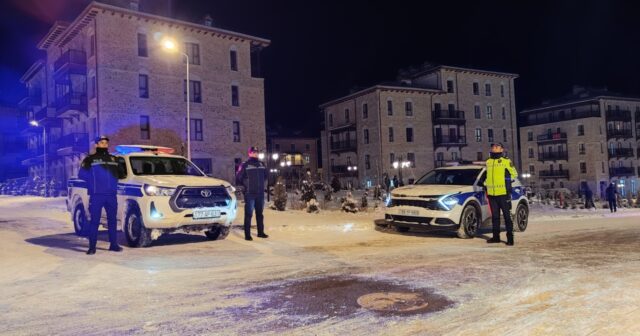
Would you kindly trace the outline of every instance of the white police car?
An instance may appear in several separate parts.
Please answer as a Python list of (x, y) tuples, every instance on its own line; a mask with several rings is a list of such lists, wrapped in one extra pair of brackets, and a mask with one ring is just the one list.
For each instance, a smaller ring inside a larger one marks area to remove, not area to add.
[[(414, 184), (392, 190), (388, 198), (384, 224), (394, 226), (398, 232), (406, 232), (412, 227), (434, 228), (456, 230), (459, 238), (473, 238), (481, 227), (491, 227), (491, 213), (483, 186), (486, 175), (486, 168), (484, 162), (475, 162), (471, 164), (438, 168), (429, 172), (418, 180)], [(512, 202), (511, 213), (514, 225), (514, 231), (525, 231), (528, 223), (529, 206), (525, 193), (525, 189), (517, 179), (512, 184), (511, 196)]]
[[(173, 155), (173, 148), (137, 145), (129, 146), (116, 146), (120, 172), (126, 177), (119, 180), (117, 196), (118, 202), (117, 220), (130, 247), (145, 247), (162, 234), (180, 230), (187, 232), (194, 231), (205, 231), (205, 235), (211, 240), (224, 239), (227, 235), (231, 225), (236, 216), (237, 204), (234, 187), (228, 182), (206, 176), (196, 165), (181, 156)], [(88, 199), (86, 183), (78, 179), (71, 179), (68, 183), (67, 209), (71, 213), (76, 233), (80, 235), (88, 221)], [(100, 222), (105, 226), (106, 220), (104, 211)]]

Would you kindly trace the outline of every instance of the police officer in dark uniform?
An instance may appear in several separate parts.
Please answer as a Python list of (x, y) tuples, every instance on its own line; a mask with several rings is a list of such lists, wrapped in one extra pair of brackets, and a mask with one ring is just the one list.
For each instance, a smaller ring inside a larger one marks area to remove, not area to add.
[(255, 208), (257, 224), (258, 237), (263, 238), (268, 238), (264, 231), (264, 219), (263, 215), (265, 182), (268, 176), (268, 173), (265, 164), (258, 159), (259, 151), (257, 147), (250, 147), (248, 152), (249, 159), (240, 165), (236, 173), (236, 185), (242, 187), (245, 203), (244, 220), (244, 226), (245, 240), (253, 240), (250, 229), (252, 216)]
[(89, 244), (88, 255), (93, 255), (96, 251), (97, 236), (102, 210), (104, 207), (107, 215), (108, 225), (108, 231), (110, 244), (109, 251), (121, 252), (123, 248), (119, 246), (117, 240), (117, 224), (116, 220), (117, 210), (117, 191), (119, 174), (117, 158), (108, 152), (109, 140), (106, 136), (100, 136), (95, 139), (96, 147), (96, 152), (86, 157), (83, 161), (78, 175), (79, 179), (86, 181), (88, 190), (89, 200), (90, 223), (88, 232)]
[(496, 143), (491, 146), (490, 158), (486, 161), (487, 171), (485, 182), (485, 186), (488, 198), (492, 216), (492, 225), (493, 237), (486, 242), (489, 243), (500, 243), (500, 211), (503, 214), (507, 233), (507, 245), (511, 246), (514, 245), (513, 224), (511, 217), (511, 182), (517, 178), (517, 172), (510, 159), (503, 155), (504, 149), (502, 143)]

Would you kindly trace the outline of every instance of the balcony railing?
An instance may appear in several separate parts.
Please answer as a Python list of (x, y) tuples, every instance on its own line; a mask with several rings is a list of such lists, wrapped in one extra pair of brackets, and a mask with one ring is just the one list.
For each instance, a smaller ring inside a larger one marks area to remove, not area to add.
[(443, 135), (441, 136), (434, 136), (434, 145), (437, 146), (465, 146), (467, 145), (466, 138), (465, 136), (449, 136)]
[(537, 136), (537, 142), (566, 142), (567, 140), (567, 133), (565, 132), (556, 132), (554, 133), (548, 133), (542, 134)]
[(607, 129), (607, 137), (608, 139), (613, 138), (627, 139), (633, 137), (633, 133), (631, 129)]
[(630, 122), (632, 120), (631, 117), (631, 111), (627, 110), (607, 110), (606, 113), (606, 119), (609, 121), (626, 121)]
[(340, 174), (346, 176), (357, 176), (357, 170), (350, 170), (348, 169), (349, 165), (337, 165), (335, 166), (331, 166), (331, 173), (334, 174)]
[(59, 141), (58, 154), (61, 155), (67, 155), (77, 153), (84, 153), (88, 152), (89, 148), (89, 138), (87, 133), (71, 133), (61, 137)]
[(611, 177), (616, 176), (627, 176), (634, 175), (634, 171), (633, 167), (609, 167), (609, 174)]
[(632, 157), (634, 156), (634, 152), (632, 148), (609, 148), (608, 151), (609, 158), (625, 158)]
[(553, 161), (564, 160), (568, 160), (568, 152), (564, 151), (557, 151), (555, 152), (539, 152), (538, 155), (538, 161)]
[(330, 125), (328, 127), (329, 130), (334, 131), (346, 129), (355, 129), (356, 127), (356, 123), (354, 122), (344, 122), (342, 123)]
[(331, 151), (337, 152), (344, 151), (356, 151), (357, 147), (357, 141), (355, 140), (350, 140), (348, 141), (340, 141), (332, 142), (330, 145)]
[(569, 177), (569, 171), (567, 170), (541, 170), (538, 175), (543, 178), (564, 178), (568, 179)]
[(87, 114), (87, 94), (84, 92), (70, 92), (65, 95), (56, 99), (55, 103), (55, 107), (57, 112), (58, 117), (64, 116), (67, 111), (74, 111), (81, 112)]
[(86, 54), (84, 51), (71, 49), (61, 55), (54, 63), (54, 72), (58, 72), (61, 69), (66, 66), (78, 66), (82, 68), (86, 68)]
[(432, 110), (433, 122), (434, 124), (451, 123), (465, 123), (466, 121), (465, 116), (465, 112), (460, 110)]

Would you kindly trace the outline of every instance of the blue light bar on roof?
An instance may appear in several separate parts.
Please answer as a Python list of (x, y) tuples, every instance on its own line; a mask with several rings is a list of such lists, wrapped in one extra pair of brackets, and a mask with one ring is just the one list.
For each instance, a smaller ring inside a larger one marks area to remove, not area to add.
[(115, 147), (117, 152), (121, 155), (125, 155), (130, 153), (145, 152), (152, 152), (166, 154), (172, 154), (176, 151), (173, 148), (157, 146), (141, 145), (119, 145)]

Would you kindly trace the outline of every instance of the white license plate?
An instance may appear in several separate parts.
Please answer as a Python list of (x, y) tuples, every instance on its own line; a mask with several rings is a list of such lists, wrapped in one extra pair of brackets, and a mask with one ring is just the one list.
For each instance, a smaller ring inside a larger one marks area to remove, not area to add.
[(419, 215), (419, 211), (417, 210), (408, 210), (402, 209), (404, 210), (400, 210), (400, 214), (403, 215), (413, 216), (417, 216)]
[(220, 210), (216, 209), (200, 209), (198, 210), (194, 210), (193, 215), (193, 219), (198, 219), (215, 218), (220, 217)]

